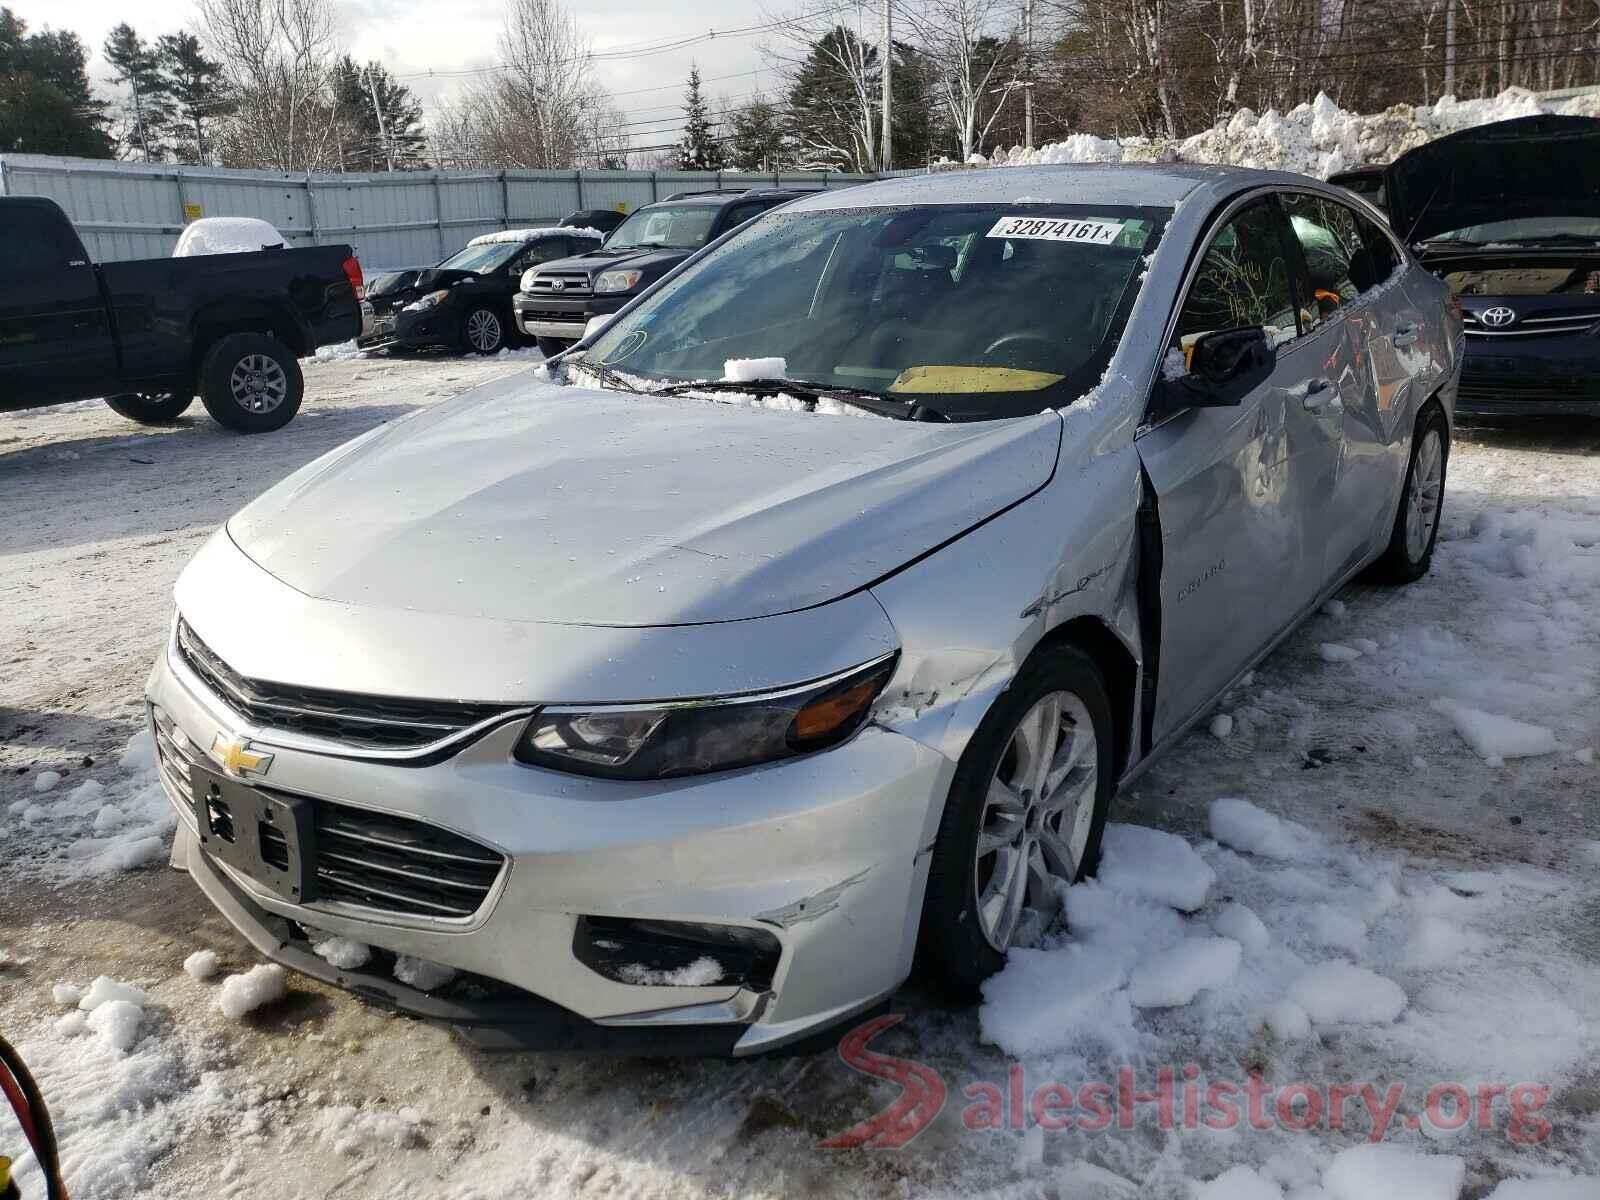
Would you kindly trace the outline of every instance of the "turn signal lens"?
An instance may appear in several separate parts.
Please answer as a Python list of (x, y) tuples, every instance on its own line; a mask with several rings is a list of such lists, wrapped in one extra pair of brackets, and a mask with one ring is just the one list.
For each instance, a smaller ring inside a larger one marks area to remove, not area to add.
[(797, 713), (791, 726), (791, 742), (798, 744), (825, 740), (857, 719), (876, 696), (882, 685), (882, 680), (875, 677), (858, 682), (842, 692), (821, 697), (808, 704)]

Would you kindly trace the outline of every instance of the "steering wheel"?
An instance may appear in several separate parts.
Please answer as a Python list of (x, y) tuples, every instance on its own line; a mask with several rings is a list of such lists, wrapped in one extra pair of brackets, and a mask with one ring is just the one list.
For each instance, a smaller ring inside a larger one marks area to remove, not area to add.
[[(1040, 333), (1025, 331), (1019, 331), (1002, 335), (989, 344), (982, 353), (984, 360), (991, 360), (1003, 351), (1026, 345), (1037, 346), (1047, 358), (1058, 355), (1061, 349), (1059, 342)], [(1015, 365), (1017, 356), (1013, 353), (1010, 357), (1010, 361), (1001, 365)]]

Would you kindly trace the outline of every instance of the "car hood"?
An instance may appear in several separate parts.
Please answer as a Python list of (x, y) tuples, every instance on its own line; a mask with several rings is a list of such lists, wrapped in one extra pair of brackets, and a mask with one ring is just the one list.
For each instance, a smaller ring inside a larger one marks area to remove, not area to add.
[(812, 607), (863, 588), (1028, 496), (1047, 482), (1055, 466), (1062, 422), (1054, 411), (1008, 421), (936, 425), (869, 417), (786, 412), (680, 398), (637, 396), (515, 380), (490, 385), (380, 430), (305, 467), (237, 514), (227, 526), (236, 545), (259, 565), (301, 593), (333, 602), (515, 621), (632, 626), (684, 625), (763, 617)]
[(593, 277), (605, 271), (623, 267), (643, 270), (649, 273), (659, 273), (678, 265), (696, 251), (692, 249), (652, 250), (636, 252), (614, 253), (602, 247), (590, 252), (541, 264), (537, 269), (539, 273), (552, 272), (584, 272)]
[(430, 268), (420, 271), (411, 287), (420, 293), (452, 287), (461, 282), (478, 280), (483, 277), (477, 272), (458, 269)]
[(1457, 132), (1407, 152), (1391, 163), (1386, 173), (1386, 204), (1393, 229), (1408, 242), (1424, 241), (1450, 231), (1495, 221), (1560, 216), (1600, 218), (1600, 119), (1546, 114), (1505, 121)]

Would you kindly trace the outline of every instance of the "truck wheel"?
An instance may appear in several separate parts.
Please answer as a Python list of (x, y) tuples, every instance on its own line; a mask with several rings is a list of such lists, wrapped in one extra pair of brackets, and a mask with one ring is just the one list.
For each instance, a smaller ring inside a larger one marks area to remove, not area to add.
[(468, 310), (462, 320), (461, 331), (463, 346), (469, 353), (491, 355), (499, 352), (506, 344), (505, 326), (501, 316), (492, 308), (485, 306), (477, 306)]
[(537, 341), (538, 349), (546, 358), (550, 358), (565, 351), (577, 343), (568, 340), (548, 337), (539, 337)]
[(202, 400), (210, 415), (222, 426), (240, 433), (268, 432), (283, 427), (297, 412), (303, 397), (303, 376), (295, 356), (282, 342), (261, 333), (234, 333), (220, 339), (205, 353), (200, 374)]
[(141, 393), (120, 394), (106, 398), (106, 402), (111, 409), (120, 415), (142, 424), (157, 425), (170, 423), (189, 408), (195, 397), (190, 393)]

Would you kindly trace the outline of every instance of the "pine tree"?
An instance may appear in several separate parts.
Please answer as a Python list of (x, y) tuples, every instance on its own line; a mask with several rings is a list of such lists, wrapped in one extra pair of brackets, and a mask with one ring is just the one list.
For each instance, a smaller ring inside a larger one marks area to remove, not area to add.
[(776, 106), (758, 94), (749, 103), (731, 113), (728, 149), (729, 165), (741, 170), (758, 171), (780, 170), (784, 164), (782, 116)]
[(222, 66), (204, 56), (200, 42), (194, 35), (187, 32), (160, 36), (156, 45), (159, 67), (167, 93), (183, 123), (183, 132), (177, 139), (177, 151), (180, 161), (202, 164), (208, 161), (206, 129), (208, 123), (224, 116), (232, 109), (222, 77)]
[(381, 172), (391, 165), (397, 170), (420, 168), (425, 165), (423, 153), (425, 145), (421, 108), (409, 88), (399, 82), (376, 60), (360, 66), (347, 54), (333, 68), (333, 93), (345, 139), (343, 156), (347, 169)]
[(708, 110), (701, 88), (701, 78), (697, 65), (692, 65), (686, 95), (686, 122), (682, 139), (678, 148), (679, 170), (718, 170), (727, 165), (722, 145), (715, 136)]
[(8, 8), (0, 7), (0, 152), (18, 152), (110, 158), (113, 146), (105, 131), (104, 104), (93, 98), (86, 69), (87, 53), (79, 39), (69, 31), (28, 35), (26, 24)]
[(161, 139), (170, 116), (168, 101), (168, 82), (161, 73), (156, 49), (142, 40), (130, 25), (124, 21), (110, 32), (102, 50), (109, 66), (114, 70), (114, 82), (128, 86), (131, 95), (130, 124), (126, 140), (128, 144), (138, 146), (146, 162), (160, 159), (162, 150)]

